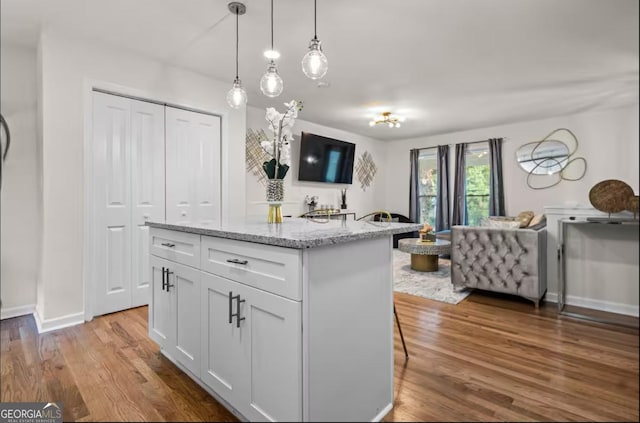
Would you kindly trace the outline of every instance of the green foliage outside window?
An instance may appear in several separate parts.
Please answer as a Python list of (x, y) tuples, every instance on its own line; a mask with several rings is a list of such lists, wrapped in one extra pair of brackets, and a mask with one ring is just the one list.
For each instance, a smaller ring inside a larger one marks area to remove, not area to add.
[(466, 167), (466, 187), (467, 215), (468, 225), (473, 226), (480, 225), (482, 219), (488, 217), (489, 213), (489, 163), (485, 165), (475, 165)]

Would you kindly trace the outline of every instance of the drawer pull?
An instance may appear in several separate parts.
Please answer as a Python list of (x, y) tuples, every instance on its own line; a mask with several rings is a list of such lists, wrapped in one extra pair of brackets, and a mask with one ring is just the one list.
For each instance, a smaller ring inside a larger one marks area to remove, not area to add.
[(163, 243), (160, 245), (171, 248), (176, 246), (174, 245), (176, 244), (171, 243)]
[(230, 259), (225, 260), (230, 263), (238, 264), (242, 265), (246, 265), (248, 264), (248, 260)]

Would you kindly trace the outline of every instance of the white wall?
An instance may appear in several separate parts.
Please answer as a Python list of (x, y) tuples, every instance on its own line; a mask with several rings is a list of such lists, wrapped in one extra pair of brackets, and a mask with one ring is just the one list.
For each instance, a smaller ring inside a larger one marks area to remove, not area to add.
[(0, 110), (8, 123), (11, 134), (11, 145), (3, 170), (0, 211), (1, 221), (1, 283), (2, 317), (9, 317), (22, 312), (27, 312), (36, 304), (36, 284), (39, 260), (40, 229), (39, 186), (40, 174), (37, 161), (36, 128), (36, 106), (37, 102), (36, 87), (36, 50), (2, 44), (0, 58), (1, 71), (0, 76)]
[(223, 220), (233, 216), (242, 216), (245, 212), (244, 189), (231, 191), (230, 187), (243, 187), (245, 182), (244, 161), (245, 109), (233, 111), (227, 106), (225, 97), (230, 84), (213, 80), (204, 76), (88, 40), (79, 40), (46, 30), (41, 37), (42, 85), (43, 203), (43, 234), (42, 285), (38, 298), (38, 311), (40, 320), (52, 322), (74, 319), (83, 312), (83, 267), (84, 167), (85, 114), (90, 110), (89, 88), (94, 85), (127, 94), (131, 94), (216, 113), (222, 115), (223, 131), (222, 148)]
[[(593, 185), (604, 179), (619, 179), (629, 183), (638, 194), (639, 177), (638, 146), (638, 104), (633, 107), (592, 112), (499, 126), (391, 142), (387, 143), (387, 167), (394, 170), (387, 173), (386, 184), (387, 199), (386, 208), (399, 210), (406, 215), (408, 211), (409, 183), (409, 149), (451, 144), (450, 155), (451, 159), (450, 170), (453, 179), (455, 153), (454, 144), (498, 137), (506, 138), (503, 148), (503, 166), (505, 197), (507, 215), (514, 215), (523, 210), (532, 210), (537, 213), (543, 213), (543, 206), (575, 203), (589, 205), (588, 192)], [(524, 143), (541, 139), (553, 130), (562, 127), (567, 128), (574, 132), (580, 143), (576, 155), (586, 158), (588, 168), (584, 179), (575, 182), (564, 181), (552, 188), (541, 190), (533, 190), (527, 187), (525, 180), (526, 174), (519, 167), (515, 159), (515, 151)]]
[[(332, 205), (336, 208), (340, 208), (340, 190), (347, 187), (347, 200), (348, 210), (355, 211), (358, 216), (380, 209), (384, 208), (386, 167), (385, 162), (385, 143), (371, 138), (297, 119), (293, 129), (295, 139), (291, 147), (292, 164), (285, 178), (285, 201), (293, 201), (297, 204), (286, 204), (282, 206), (283, 214), (297, 216), (308, 210), (304, 201), (306, 195), (319, 197), (318, 205)], [(298, 181), (298, 164), (300, 149), (300, 135), (302, 131), (308, 132), (356, 144), (353, 181), (352, 185), (342, 184), (333, 184)], [(250, 173), (246, 174), (247, 215), (263, 216), (266, 220), (267, 206), (255, 203), (261, 201), (265, 201), (265, 187)], [(355, 169), (359, 157), (366, 151), (370, 152), (378, 168), (372, 185), (363, 190), (356, 176)], [(247, 128), (256, 131), (262, 128), (269, 136), (268, 124), (265, 118), (265, 110), (253, 107), (247, 107)], [(273, 105), (280, 112), (284, 112), (283, 100)], [(299, 118), (304, 118), (304, 108), (299, 114)]]

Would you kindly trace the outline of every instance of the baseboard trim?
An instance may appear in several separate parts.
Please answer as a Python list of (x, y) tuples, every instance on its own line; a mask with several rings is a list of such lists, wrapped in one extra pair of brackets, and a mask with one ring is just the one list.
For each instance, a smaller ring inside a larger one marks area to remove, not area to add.
[[(613, 302), (593, 299), (582, 297), (567, 295), (566, 300), (567, 305), (577, 306), (587, 308), (613, 313), (639, 317), (640, 307), (637, 305), (633, 305)], [(549, 302), (557, 303), (558, 296), (557, 293), (550, 293), (548, 291), (544, 299)]]
[(30, 304), (28, 305), (5, 308), (0, 308), (0, 320), (22, 316), (32, 314), (35, 312), (35, 304)]
[(84, 323), (84, 312), (70, 314), (56, 318), (44, 320), (40, 317), (36, 309), (33, 313), (36, 323), (39, 334), (47, 332), (72, 326)]

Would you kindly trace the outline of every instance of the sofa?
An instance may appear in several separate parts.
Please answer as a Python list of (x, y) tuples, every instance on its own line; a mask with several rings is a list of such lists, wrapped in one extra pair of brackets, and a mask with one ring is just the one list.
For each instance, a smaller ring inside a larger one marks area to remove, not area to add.
[(537, 309), (546, 291), (546, 243), (547, 239), (546, 226), (537, 229), (521, 228), (507, 228), (453, 226), (451, 230), (451, 279), (454, 289), (471, 288), (516, 295), (533, 301)]

